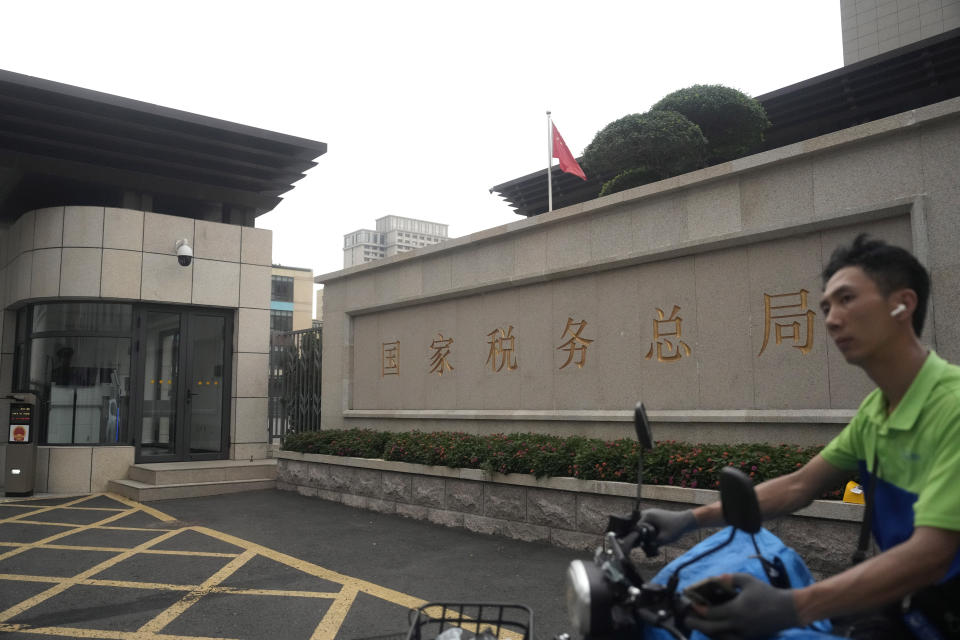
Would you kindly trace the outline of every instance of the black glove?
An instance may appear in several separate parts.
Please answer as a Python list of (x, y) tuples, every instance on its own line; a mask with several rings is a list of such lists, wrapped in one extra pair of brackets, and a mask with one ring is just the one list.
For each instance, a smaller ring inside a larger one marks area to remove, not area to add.
[(769, 636), (781, 630), (799, 625), (799, 621), (792, 590), (776, 588), (748, 574), (738, 573), (730, 576), (734, 587), (739, 588), (740, 592), (735, 598), (723, 604), (709, 607), (701, 615), (693, 611), (685, 618), (685, 625), (712, 637), (724, 637), (731, 636), (748, 638)]
[(653, 525), (659, 531), (655, 542), (659, 545), (664, 545), (673, 542), (686, 533), (697, 529), (698, 524), (691, 510), (675, 511), (660, 509), (647, 509), (642, 512), (641, 522)]

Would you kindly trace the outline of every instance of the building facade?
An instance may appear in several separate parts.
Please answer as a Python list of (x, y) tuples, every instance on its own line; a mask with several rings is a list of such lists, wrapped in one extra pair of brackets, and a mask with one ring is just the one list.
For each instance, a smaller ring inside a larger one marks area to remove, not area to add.
[(377, 219), (375, 230), (363, 229), (344, 235), (344, 268), (368, 262), (442, 242), (448, 238), (448, 225), (398, 216), (390, 215)]
[[(123, 479), (132, 463), (264, 459), (267, 447), (267, 379), (271, 298), (272, 233), (254, 226), (256, 216), (275, 207), (281, 194), (324, 152), (326, 145), (0, 70), (0, 116), (0, 144), (0, 302), (3, 308), (0, 359), (0, 411), (6, 411), (10, 398), (36, 396), (32, 439), (39, 447), (34, 490), (63, 493), (105, 490), (108, 482)], [(6, 126), (16, 127), (16, 135), (7, 135)]]
[(960, 0), (840, 0), (844, 65), (849, 65), (917, 42), (955, 29), (960, 28)]
[(312, 326), (313, 310), (313, 273), (311, 269), (273, 265), (271, 269), (270, 326), (271, 332), (307, 329)]

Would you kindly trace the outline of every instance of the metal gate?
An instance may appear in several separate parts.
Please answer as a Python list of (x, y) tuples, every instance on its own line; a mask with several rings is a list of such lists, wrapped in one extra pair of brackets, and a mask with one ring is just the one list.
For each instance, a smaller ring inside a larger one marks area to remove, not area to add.
[(269, 385), (269, 436), (271, 442), (293, 432), (320, 430), (320, 409), (322, 342), (322, 327), (296, 331), (271, 333)]

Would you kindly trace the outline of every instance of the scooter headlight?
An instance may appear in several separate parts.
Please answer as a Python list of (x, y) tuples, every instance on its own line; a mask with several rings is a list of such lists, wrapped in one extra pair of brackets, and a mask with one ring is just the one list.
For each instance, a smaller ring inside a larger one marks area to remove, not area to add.
[(586, 563), (581, 560), (575, 560), (570, 563), (566, 575), (566, 604), (569, 618), (573, 626), (584, 636), (608, 631), (611, 626), (611, 616), (612, 594), (600, 568), (593, 563)]

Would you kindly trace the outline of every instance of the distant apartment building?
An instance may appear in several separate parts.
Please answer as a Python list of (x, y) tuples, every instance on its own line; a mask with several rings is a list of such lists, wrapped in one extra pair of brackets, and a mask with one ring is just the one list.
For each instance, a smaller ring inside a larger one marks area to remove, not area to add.
[(362, 229), (344, 235), (344, 268), (361, 264), (444, 241), (448, 238), (448, 225), (398, 216), (390, 215), (376, 219), (376, 230)]
[(313, 317), (314, 289), (313, 274), (311, 269), (272, 265), (271, 272), (269, 382), (268, 417), (271, 439), (278, 438), (289, 428), (290, 408), (289, 403), (290, 385), (295, 383), (296, 377), (289, 374), (291, 353), (297, 354), (303, 334), (292, 334), (288, 332), (315, 328)]
[(270, 333), (311, 328), (313, 313), (313, 273), (310, 269), (273, 265), (271, 271)]

